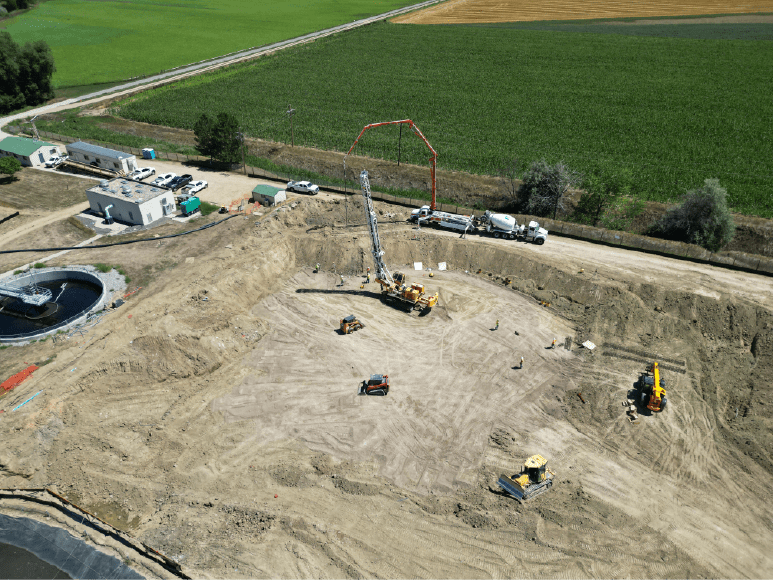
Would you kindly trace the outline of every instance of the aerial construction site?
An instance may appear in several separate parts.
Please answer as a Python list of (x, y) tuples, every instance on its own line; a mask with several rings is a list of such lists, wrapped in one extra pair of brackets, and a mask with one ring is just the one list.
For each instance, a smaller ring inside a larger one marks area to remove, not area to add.
[[(768, 276), (549, 235), (539, 224), (521, 229), (498, 213), (471, 221), (439, 212), (433, 226), (434, 202), (423, 211), (372, 200), (366, 158), (358, 159), (362, 192), (292, 197), (277, 207), (235, 217), (189, 235), (134, 244), (68, 252), (51, 264), (62, 266), (101, 262), (155, 272), (148, 284), (80, 335), (2, 350), (4, 371), (40, 360), (46, 363), (0, 401), (2, 488), (49, 489), (59, 501), (75, 504), (106, 529), (117, 530), (163, 555), (166, 566), (130, 547), (131, 541), (80, 529), (64, 514), (6, 492), (2, 513), (56, 521), (147, 577), (768, 577), (773, 567), (771, 394), (773, 307)], [(487, 236), (469, 235), (473, 225)]]

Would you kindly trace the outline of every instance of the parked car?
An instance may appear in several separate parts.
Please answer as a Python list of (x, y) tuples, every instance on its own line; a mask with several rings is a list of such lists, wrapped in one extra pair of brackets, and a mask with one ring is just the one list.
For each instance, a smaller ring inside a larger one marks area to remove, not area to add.
[(319, 193), (319, 187), (315, 185), (308, 181), (291, 181), (286, 185), (286, 190), (301, 193), (307, 193), (305, 194), (315, 195)]
[(192, 182), (187, 185), (187, 193), (191, 194), (196, 193), (208, 187), (207, 181), (199, 180), (201, 181), (196, 181)]
[(193, 177), (189, 174), (184, 174), (173, 179), (166, 185), (174, 192), (190, 183)]
[(164, 186), (168, 186), (171, 181), (177, 177), (175, 173), (167, 173), (158, 176), (152, 183), (152, 185)]
[(52, 168), (56, 167), (66, 160), (69, 156), (55, 156), (45, 162), (44, 166), (48, 168)]
[(148, 177), (156, 173), (155, 169), (151, 167), (147, 167), (143, 168), (140, 168), (136, 170), (129, 174), (128, 179), (139, 181)]

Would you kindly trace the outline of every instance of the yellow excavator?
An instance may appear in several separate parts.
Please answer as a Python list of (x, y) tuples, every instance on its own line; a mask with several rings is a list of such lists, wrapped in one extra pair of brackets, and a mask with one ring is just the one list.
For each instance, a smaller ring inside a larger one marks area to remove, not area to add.
[(653, 362), (651, 366), (643, 373), (640, 376), (637, 386), (639, 390), (639, 401), (641, 405), (653, 412), (660, 412), (664, 410), (667, 404), (665, 384), (661, 376), (657, 362)]
[(502, 474), (498, 481), (498, 485), (515, 498), (522, 502), (533, 498), (547, 491), (552, 487), (555, 474), (547, 468), (547, 460), (540, 455), (533, 455), (527, 459), (521, 472), (510, 477), (506, 475)]

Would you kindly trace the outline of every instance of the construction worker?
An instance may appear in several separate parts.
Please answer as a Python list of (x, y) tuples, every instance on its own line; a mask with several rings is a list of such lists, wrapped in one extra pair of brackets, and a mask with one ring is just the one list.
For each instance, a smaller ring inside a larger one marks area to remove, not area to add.
[(344, 278), (343, 274), (340, 274), (340, 285), (343, 286), (344, 284)]
[(520, 364), (519, 369), (522, 369), (523, 367), (524, 359), (523, 355), (520, 359)]
[(316, 263), (316, 271), (319, 272), (320, 268), (320, 264), (318, 263)]
[(495, 330), (498, 330), (499, 324), (499, 320), (497, 319), (496, 321)]
[(369, 283), (370, 283), (370, 272), (367, 273), (366, 282)]
[(551, 347), (553, 349), (555, 349), (556, 344), (557, 340), (555, 337), (552, 342)]

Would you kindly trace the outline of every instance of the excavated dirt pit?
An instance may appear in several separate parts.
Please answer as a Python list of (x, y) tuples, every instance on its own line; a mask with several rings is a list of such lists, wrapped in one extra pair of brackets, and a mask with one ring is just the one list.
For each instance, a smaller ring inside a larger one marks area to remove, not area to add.
[[(773, 527), (771, 447), (773, 318), (765, 292), (770, 279), (557, 238), (538, 246), (412, 228), (403, 221), (408, 211), (376, 203), (387, 263), (440, 294), (439, 306), (422, 318), (380, 303), (373, 284), (360, 288), (365, 267), (373, 264), (360, 206), (348, 208), (339, 200), (302, 199), (255, 222), (241, 217), (197, 234), (165, 242), (95, 251), (89, 258), (137, 267), (163, 259), (173, 265), (77, 343), (54, 346), (56, 359), (0, 401), (5, 442), (0, 452), (1, 487), (54, 485), (64, 495), (178, 561), (194, 577), (766, 577), (772, 568)], [(522, 506), (500, 492), (495, 483), (499, 473), (514, 473), (532, 453), (542, 453), (557, 476), (553, 490)], [(657, 358), (668, 382), (669, 409), (628, 422), (622, 404), (641, 370)], [(387, 397), (356, 396), (358, 383), (377, 371), (389, 374), (393, 388)], [(360, 316), (367, 327), (348, 336), (336, 332), (341, 316)], [(14, 414), (7, 408), (40, 390), (44, 393)], [(9, 354), (20, 362), (31, 358), (21, 349)], [(577, 345), (588, 339), (599, 345), (592, 352)], [(436, 275), (409, 268), (416, 260)], [(344, 287), (337, 287), (337, 271), (346, 274)], [(65, 259), (83, 262), (82, 250)], [(523, 355), (525, 369), (513, 369)], [(546, 349), (556, 337), (559, 349)], [(435, 269), (444, 260), (449, 272)]]

